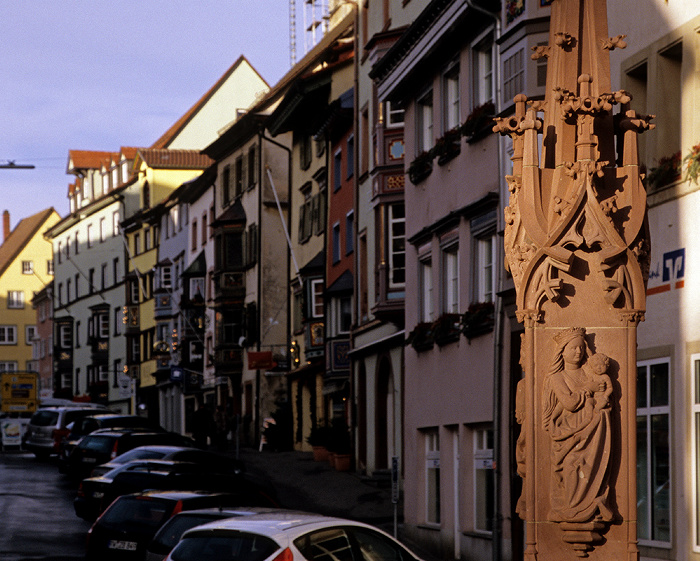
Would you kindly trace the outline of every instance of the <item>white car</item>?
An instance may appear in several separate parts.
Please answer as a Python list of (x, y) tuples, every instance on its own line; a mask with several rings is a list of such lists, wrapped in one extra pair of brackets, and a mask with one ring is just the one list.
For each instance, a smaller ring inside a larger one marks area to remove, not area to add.
[(418, 557), (388, 534), (370, 525), (343, 519), (288, 511), (275, 511), (248, 516), (221, 520), (196, 527), (186, 532), (178, 544), (167, 557), (168, 561), (393, 561), (418, 561)]

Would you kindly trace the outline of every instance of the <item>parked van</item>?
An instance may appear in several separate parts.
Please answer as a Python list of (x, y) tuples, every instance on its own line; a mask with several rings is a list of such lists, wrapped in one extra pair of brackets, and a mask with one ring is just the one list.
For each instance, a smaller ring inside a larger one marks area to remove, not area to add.
[(53, 454), (57, 454), (61, 439), (69, 433), (68, 424), (86, 416), (93, 415), (97, 412), (110, 412), (105, 406), (94, 404), (76, 404), (71, 406), (49, 407), (38, 409), (29, 421), (25, 435), (24, 448), (34, 453), (37, 458), (46, 458)]

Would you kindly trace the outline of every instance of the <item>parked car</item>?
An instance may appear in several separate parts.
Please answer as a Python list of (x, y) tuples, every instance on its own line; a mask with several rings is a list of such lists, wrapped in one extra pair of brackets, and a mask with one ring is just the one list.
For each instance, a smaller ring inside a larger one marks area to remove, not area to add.
[(60, 440), (58, 456), (59, 472), (66, 473), (66, 467), (70, 454), (76, 445), (87, 435), (97, 430), (106, 428), (113, 429), (121, 429), (138, 428), (147, 429), (160, 432), (166, 430), (161, 427), (147, 418), (136, 415), (128, 415), (112, 413), (103, 413), (88, 416), (78, 419), (69, 425), (69, 433)]
[(173, 445), (187, 447), (193, 447), (195, 443), (191, 438), (172, 432), (156, 432), (140, 429), (120, 430), (100, 429), (84, 437), (71, 453), (66, 464), (65, 471), (69, 476), (81, 479), (89, 475), (95, 466), (108, 462), (125, 452), (142, 445), (152, 444)]
[(176, 490), (204, 490), (214, 492), (236, 493), (240, 499), (239, 505), (276, 507), (280, 506), (274, 498), (274, 492), (258, 484), (247, 475), (217, 472), (212, 467), (205, 464), (167, 460), (137, 460), (118, 467), (100, 477), (94, 477), (83, 479), (74, 502), (74, 508), (77, 515), (87, 520), (93, 520), (117, 497), (149, 489)]
[(71, 423), (83, 417), (93, 415), (98, 412), (109, 412), (105, 406), (93, 404), (76, 404), (71, 406), (62, 406), (41, 408), (34, 413), (27, 426), (24, 443), (24, 447), (35, 454), (39, 458), (46, 458), (53, 454), (57, 454), (60, 441), (69, 431), (66, 427)]
[(248, 516), (268, 512), (275, 512), (268, 509), (252, 507), (248, 508), (215, 508), (203, 509), (181, 512), (169, 519), (158, 531), (146, 549), (146, 561), (163, 561), (179, 541), (184, 532), (193, 528), (213, 521), (241, 516)]
[(147, 445), (139, 446), (120, 455), (106, 463), (97, 466), (90, 472), (90, 477), (99, 477), (120, 466), (127, 463), (138, 460), (146, 460), (169, 459), (168, 456), (171, 452), (192, 448), (177, 446)]
[(214, 507), (235, 507), (240, 500), (235, 494), (176, 491), (150, 491), (142, 493), (123, 496), (116, 499), (95, 522), (89, 531), (87, 536), (86, 559), (90, 561), (104, 561), (134, 559), (143, 559), (146, 548), (160, 527), (172, 516), (183, 511)]
[(417, 557), (404, 546), (386, 533), (367, 524), (343, 519), (288, 511), (279, 511), (221, 520), (191, 529), (183, 534), (182, 538), (166, 559), (170, 561), (210, 561), (233, 560), (258, 561), (273, 560), (296, 561), (384, 561), (417, 561)]
[(226, 455), (197, 448), (174, 446), (145, 445), (135, 448), (118, 456), (109, 462), (98, 466), (93, 469), (90, 476), (97, 477), (104, 474), (118, 466), (131, 461), (141, 459), (155, 459), (185, 461), (199, 463), (205, 463), (217, 471), (224, 473), (230, 472), (235, 473), (242, 473), (245, 469), (243, 462)]

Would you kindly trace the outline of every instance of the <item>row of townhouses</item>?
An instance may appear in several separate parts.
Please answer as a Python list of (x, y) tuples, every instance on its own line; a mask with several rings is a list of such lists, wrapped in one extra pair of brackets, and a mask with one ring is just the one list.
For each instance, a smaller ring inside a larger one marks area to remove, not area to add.
[[(331, 3), (329, 31), (274, 87), (266, 83), (243, 57), (179, 120), (149, 148), (123, 147), (114, 152), (70, 150), (68, 162), (70, 212), (62, 219), (52, 210), (24, 220), (10, 233), (8, 216), (0, 256), (0, 292), (9, 296), (0, 331), (0, 344), (35, 353), (0, 366), (41, 370), (44, 389), (55, 396), (105, 403), (116, 410), (148, 415), (169, 429), (189, 433), (194, 410), (219, 406), (232, 421), (232, 435), (256, 447), (260, 441), (307, 451), (323, 437), (330, 448), (351, 450), (353, 470), (380, 481), (399, 473), (404, 534), (444, 558), (523, 560), (524, 526), (516, 510), (523, 482), (517, 473), (516, 444), (520, 431), (516, 410), (522, 325), (518, 320), (511, 272), (504, 270), (503, 236), (516, 129), (504, 137), (492, 133), (493, 118), (513, 116), (518, 94), (541, 101), (547, 85), (550, 4), (561, 0), (364, 0)], [(700, 559), (700, 318), (693, 303), (700, 290), (693, 225), (699, 205), (700, 8), (689, 0), (612, 2), (608, 9), (610, 36), (617, 36), (611, 56), (612, 89), (628, 89), (638, 114), (656, 114), (657, 128), (640, 136), (640, 160), (645, 165), (652, 247), (646, 322), (640, 325), (638, 347), (638, 521), (642, 559)], [(27, 307), (33, 290), (35, 316), (15, 321), (10, 314)], [(40, 235), (49, 249), (20, 249)], [(583, 32), (574, 25), (563, 42)], [(262, 428), (276, 422), (276, 438)]]

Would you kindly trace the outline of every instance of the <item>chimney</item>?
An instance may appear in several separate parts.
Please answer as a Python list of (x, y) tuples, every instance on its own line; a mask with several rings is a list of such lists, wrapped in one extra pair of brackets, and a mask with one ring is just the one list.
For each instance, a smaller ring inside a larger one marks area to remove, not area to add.
[(3, 244), (7, 239), (11, 233), (10, 226), (10, 214), (8, 210), (4, 210), (3, 215)]

